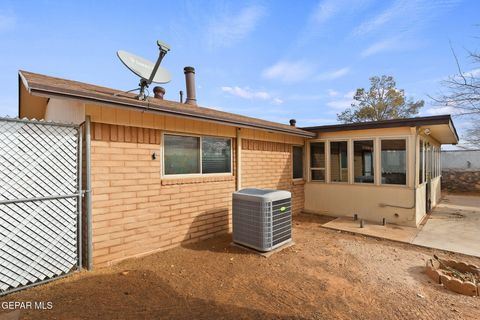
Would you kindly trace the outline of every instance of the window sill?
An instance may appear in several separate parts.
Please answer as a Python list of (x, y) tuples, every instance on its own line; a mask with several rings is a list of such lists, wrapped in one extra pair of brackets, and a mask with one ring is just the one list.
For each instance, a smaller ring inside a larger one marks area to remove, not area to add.
[(202, 183), (215, 182), (234, 181), (235, 177), (233, 175), (217, 176), (205, 176), (197, 177), (175, 178), (163, 178), (161, 181), (161, 185), (167, 186), (168, 185), (191, 184)]

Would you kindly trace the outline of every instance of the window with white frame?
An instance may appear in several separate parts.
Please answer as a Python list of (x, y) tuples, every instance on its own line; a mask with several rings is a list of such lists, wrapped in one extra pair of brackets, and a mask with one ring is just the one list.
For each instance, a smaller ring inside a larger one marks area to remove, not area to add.
[(330, 141), (330, 182), (348, 182), (348, 141)]
[(310, 162), (311, 180), (316, 181), (325, 182), (325, 162), (326, 164), (325, 155), (325, 142), (311, 142), (310, 145)]
[(302, 179), (303, 177), (303, 146), (293, 146), (292, 149), (292, 156), (293, 160), (292, 167), (293, 171), (292, 175), (293, 179)]
[(374, 140), (367, 140), (363, 141), (353, 141), (354, 181), (356, 183), (374, 183)]
[(163, 151), (164, 173), (166, 175), (210, 174), (215, 173), (231, 173), (231, 138), (199, 136), (193, 136), (170, 134), (165, 134), (163, 140)]
[(425, 183), (424, 182), (424, 174), (425, 170), (424, 165), (425, 167), (424, 154), (424, 142), (421, 138), (419, 141), (419, 184)]
[(382, 184), (406, 185), (407, 168), (406, 147), (406, 139), (390, 139), (386, 140), (381, 140), (381, 160), (382, 180)]

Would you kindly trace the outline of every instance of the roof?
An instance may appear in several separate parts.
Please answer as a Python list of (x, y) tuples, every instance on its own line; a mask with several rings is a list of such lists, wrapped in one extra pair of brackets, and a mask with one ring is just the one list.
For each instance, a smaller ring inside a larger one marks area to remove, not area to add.
[(452, 137), (451, 142), (445, 142), (448, 143), (457, 143), (459, 139), (458, 135), (450, 115), (438, 115), (434, 116), (419, 117), (400, 119), (396, 119), (377, 121), (363, 122), (343, 124), (330, 125), (307, 127), (302, 127), (303, 130), (306, 130), (319, 133), (326, 132), (333, 132), (355, 130), (377, 129), (382, 128), (409, 127), (421, 127), (443, 125), (447, 125), (451, 132)]
[(150, 98), (145, 101), (137, 100), (134, 94), (115, 89), (59, 78), (44, 75), (25, 71), (19, 71), (19, 76), (29, 93), (33, 95), (48, 97), (71, 98), (93, 103), (113, 105), (116, 107), (121, 107), (170, 115), (191, 118), (199, 120), (211, 121), (227, 125), (257, 129), (294, 135), (305, 137), (314, 137), (316, 134), (299, 128), (288, 125), (235, 114), (204, 107), (191, 105), (172, 101)]

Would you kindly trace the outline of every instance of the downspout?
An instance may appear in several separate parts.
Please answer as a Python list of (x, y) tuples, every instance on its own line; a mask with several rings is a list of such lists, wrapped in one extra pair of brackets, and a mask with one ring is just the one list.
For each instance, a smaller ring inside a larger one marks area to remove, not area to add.
[(86, 206), (86, 217), (85, 221), (87, 230), (86, 229), (87, 251), (87, 257), (86, 266), (88, 270), (93, 270), (93, 254), (92, 231), (92, 205), (91, 182), (91, 121), (90, 116), (86, 116), (85, 127), (85, 144), (86, 148), (85, 152), (86, 170), (85, 202)]
[(241, 157), (242, 143), (241, 132), (241, 128), (237, 128), (236, 131), (236, 191), (240, 190), (241, 188)]

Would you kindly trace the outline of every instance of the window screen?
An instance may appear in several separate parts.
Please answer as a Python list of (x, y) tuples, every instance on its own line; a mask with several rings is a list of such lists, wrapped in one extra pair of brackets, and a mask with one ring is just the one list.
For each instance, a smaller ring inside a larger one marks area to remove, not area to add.
[(325, 181), (325, 142), (316, 142), (314, 143), (310, 143), (310, 157), (311, 179), (313, 181)]
[(227, 173), (231, 171), (231, 139), (212, 137), (202, 137), (202, 173)]
[(348, 182), (348, 162), (347, 145), (347, 141), (342, 141), (338, 142), (330, 142), (330, 176), (332, 182)]
[(422, 184), (424, 181), (424, 144), (423, 140), (420, 140), (419, 149), (419, 184)]
[(382, 184), (389, 184), (406, 185), (406, 139), (399, 139), (397, 140), (381, 140), (381, 156), (382, 178)]
[(374, 183), (374, 143), (372, 139), (367, 141), (354, 141), (354, 181), (357, 183)]
[(164, 135), (164, 158), (165, 174), (187, 174), (200, 173), (200, 138), (196, 137), (172, 135)]
[(299, 179), (303, 178), (303, 147), (301, 146), (293, 146), (293, 179)]

